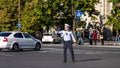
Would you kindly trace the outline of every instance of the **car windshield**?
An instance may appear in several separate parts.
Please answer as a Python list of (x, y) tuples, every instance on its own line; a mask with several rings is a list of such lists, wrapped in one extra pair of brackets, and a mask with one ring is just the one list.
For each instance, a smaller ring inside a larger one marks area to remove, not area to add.
[(0, 35), (0, 36), (7, 37), (12, 33), (5, 32), (1, 32)]
[(52, 34), (43, 34), (43, 36), (52, 36)]

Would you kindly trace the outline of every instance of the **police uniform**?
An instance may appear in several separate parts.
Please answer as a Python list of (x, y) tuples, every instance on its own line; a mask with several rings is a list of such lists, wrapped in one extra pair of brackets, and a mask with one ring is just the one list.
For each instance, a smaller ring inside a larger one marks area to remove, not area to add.
[[(72, 45), (71, 40), (74, 42), (76, 42), (76, 40), (75, 39), (72, 31), (68, 31), (62, 30), (64, 31), (57, 31), (58, 34), (62, 34), (62, 35), (64, 42), (64, 48), (63, 46), (64, 52), (64, 61), (62, 62), (66, 62), (67, 60), (67, 49), (68, 47), (71, 54), (71, 56), (73, 63), (75, 61), (73, 49)], [(69, 27), (69, 25), (67, 24), (65, 24), (65, 28), (66, 26)]]

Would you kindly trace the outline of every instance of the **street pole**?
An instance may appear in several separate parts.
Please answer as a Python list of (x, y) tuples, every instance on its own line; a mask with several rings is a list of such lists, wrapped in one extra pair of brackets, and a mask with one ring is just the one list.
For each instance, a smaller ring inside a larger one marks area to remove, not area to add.
[[(18, 0), (18, 24), (20, 24), (20, 0)], [(20, 28), (18, 28), (18, 31), (20, 31)]]
[(73, 23), (73, 33), (75, 28), (74, 22), (75, 24), (75, 18), (74, 11), (73, 0), (72, 1), (72, 11)]
[(75, 21), (76, 17), (75, 19), (75, 13), (73, 4), (73, 0), (71, 0), (72, 2), (72, 11), (73, 23), (73, 32), (76, 40), (76, 35), (75, 28), (76, 24)]

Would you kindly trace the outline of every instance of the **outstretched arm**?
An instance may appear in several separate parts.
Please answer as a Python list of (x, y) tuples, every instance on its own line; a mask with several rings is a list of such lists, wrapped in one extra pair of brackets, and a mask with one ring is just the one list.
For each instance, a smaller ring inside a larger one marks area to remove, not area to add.
[(63, 31), (56, 30), (55, 33), (59, 34), (63, 34)]

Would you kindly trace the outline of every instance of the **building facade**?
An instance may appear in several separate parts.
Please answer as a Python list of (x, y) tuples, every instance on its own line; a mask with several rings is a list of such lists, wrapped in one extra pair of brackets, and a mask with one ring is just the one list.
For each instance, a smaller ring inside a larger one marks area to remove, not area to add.
[(94, 29), (98, 31), (99, 32), (101, 32), (104, 28), (105, 32), (105, 36), (107, 40), (109, 37), (112, 37), (112, 28), (113, 26), (112, 25), (110, 26), (103, 25), (107, 22), (108, 19), (107, 16), (110, 15), (111, 15), (111, 11), (113, 7), (113, 3), (111, 2), (108, 1), (110, 0), (99, 0), (99, 3), (95, 5), (95, 9), (99, 11), (101, 13), (97, 16), (95, 15), (93, 16), (97, 19), (95, 20), (91, 20), (91, 18), (88, 13), (89, 12), (85, 12), (85, 15), (82, 16), (81, 20), (85, 21), (86, 23), (85, 29), (88, 29), (89, 31), (93, 31)]
[[(110, 0), (100, 0), (98, 4), (96, 5), (95, 6), (96, 10), (98, 10), (99, 11), (101, 16), (103, 16), (104, 20), (103, 18), (103, 24), (106, 23), (107, 19), (107, 16), (111, 14), (112, 6), (113, 8), (113, 3), (111, 2), (108, 1)], [(100, 21), (99, 17), (98, 20), (99, 21)]]

